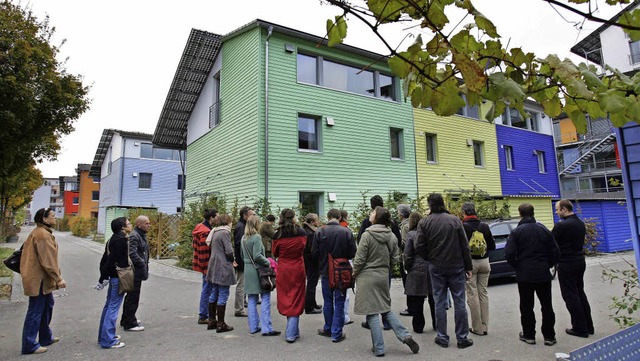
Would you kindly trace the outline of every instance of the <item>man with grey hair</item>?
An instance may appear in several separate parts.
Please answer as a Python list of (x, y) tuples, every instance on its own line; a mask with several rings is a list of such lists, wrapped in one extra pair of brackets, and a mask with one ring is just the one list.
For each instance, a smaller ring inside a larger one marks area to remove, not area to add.
[[(399, 204), (397, 207), (398, 216), (400, 220), (400, 222), (398, 226), (400, 230), (401, 238), (399, 241), (399, 245), (401, 254), (403, 254), (406, 241), (407, 234), (409, 230), (409, 216), (411, 212), (411, 207), (407, 204)], [(403, 286), (404, 287), (406, 283), (406, 279), (407, 275), (404, 266), (403, 260), (401, 258), (400, 265), (400, 272), (402, 280)], [(407, 298), (407, 308), (399, 313), (402, 316), (412, 316), (412, 314), (409, 310), (408, 304), (409, 306), (408, 295)]]
[(488, 225), (478, 219), (474, 202), (465, 202), (461, 208), (464, 215), (463, 224), (467, 239), (471, 240), (477, 230), (480, 233), (486, 244), (486, 252), (484, 255), (471, 253), (472, 263), (472, 275), (466, 282), (466, 297), (470, 312), (471, 320), (471, 327), (469, 331), (474, 334), (482, 336), (488, 334), (489, 311), (488, 286), (488, 282), (490, 273), (489, 252), (496, 248), (494, 239)]
[(148, 271), (149, 257), (149, 248), (146, 236), (151, 227), (150, 219), (147, 216), (141, 215), (135, 219), (135, 227), (129, 236), (129, 255), (134, 271), (134, 290), (126, 294), (120, 323), (125, 331), (143, 331), (144, 327), (140, 325), (140, 320), (137, 319), (136, 313), (138, 308), (142, 281), (147, 280), (149, 275)]

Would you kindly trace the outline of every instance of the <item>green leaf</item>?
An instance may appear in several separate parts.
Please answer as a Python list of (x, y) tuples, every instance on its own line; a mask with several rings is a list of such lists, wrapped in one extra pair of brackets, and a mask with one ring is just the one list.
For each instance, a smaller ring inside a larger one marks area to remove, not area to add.
[(431, 95), (430, 103), (433, 111), (438, 115), (445, 116), (449, 116), (457, 113), (460, 108), (464, 107), (466, 103), (460, 94), (457, 84), (457, 80), (455, 78), (451, 78), (436, 89), (435, 89)]
[(343, 42), (347, 35), (347, 24), (343, 16), (335, 16), (335, 23), (328, 18), (326, 25), (327, 29), (328, 41), (328, 46), (332, 47)]
[(475, 61), (469, 58), (464, 54), (459, 53), (453, 49), (452, 51), (453, 56), (452, 58), (453, 62), (461, 73), (465, 84), (470, 91), (478, 92), (482, 90), (486, 83), (487, 77), (484, 73), (483, 68)]
[(388, 59), (388, 64), (393, 74), (402, 78), (406, 78), (411, 70), (411, 66), (398, 56), (394, 56)]
[[(640, 27), (640, 9), (636, 9), (622, 14), (618, 22), (619, 24), (624, 25), (631, 26)], [(623, 28), (623, 31), (629, 35), (631, 41), (636, 41), (640, 40), (640, 31), (636, 30), (631, 30)]]
[(497, 32), (497, 30), (494, 24), (487, 18), (481, 13), (477, 11), (474, 12), (475, 20), (477, 25), (480, 29), (484, 30), (487, 35), (493, 38), (499, 38), (500, 36)]
[(602, 109), (606, 111), (611, 113), (615, 113), (624, 112), (626, 107), (624, 94), (614, 89), (609, 90), (599, 94), (599, 103)]
[(373, 13), (380, 23), (385, 23), (394, 22), (398, 20), (401, 16), (404, 5), (401, 1), (385, 0), (367, 0), (367, 4), (369, 8)]

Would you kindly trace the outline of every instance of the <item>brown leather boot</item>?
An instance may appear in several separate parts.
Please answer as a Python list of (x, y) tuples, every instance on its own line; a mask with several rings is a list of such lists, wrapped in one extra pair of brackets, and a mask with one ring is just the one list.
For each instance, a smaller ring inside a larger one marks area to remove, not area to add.
[(225, 332), (232, 331), (234, 328), (230, 326), (225, 323), (225, 317), (226, 305), (217, 305), (217, 315), (218, 319), (217, 326), (217, 332), (220, 333)]
[(216, 312), (216, 308), (217, 304), (215, 303), (209, 303), (208, 306), (208, 322), (207, 329), (209, 330), (213, 330), (217, 329)]

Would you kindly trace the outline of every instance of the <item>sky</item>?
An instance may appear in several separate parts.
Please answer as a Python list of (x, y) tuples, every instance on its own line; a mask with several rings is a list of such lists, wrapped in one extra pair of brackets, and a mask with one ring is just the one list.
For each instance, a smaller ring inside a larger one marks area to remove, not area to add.
[[(39, 20), (49, 15), (51, 25), (57, 29), (52, 43), (59, 46), (64, 40), (59, 56), (59, 61), (65, 61), (67, 72), (83, 76), (83, 84), (91, 86), (89, 97), (91, 101), (90, 109), (74, 123), (75, 131), (62, 139), (61, 152), (56, 161), (46, 161), (38, 165), (44, 177), (73, 176), (78, 163), (92, 163), (103, 129), (108, 128), (148, 133), (154, 131), (181, 56), (192, 28), (224, 35), (256, 19), (260, 19), (319, 36), (324, 36), (326, 20), (340, 14), (340, 9), (322, 3), (318, 0), (183, 0), (179, 1), (125, 0), (98, 1), (76, 0), (13, 0), (32, 11)], [(574, 25), (583, 19), (561, 8), (554, 8), (542, 0), (474, 0), (474, 5), (495, 24), (504, 44), (508, 43), (510, 48), (520, 47), (541, 57), (553, 53), (578, 63), (584, 60), (569, 52), (572, 46), (601, 25), (593, 22), (586, 22), (580, 26)], [(346, 44), (387, 55), (386, 47), (355, 18), (350, 20)], [(399, 26), (387, 26), (380, 30), (395, 45), (400, 43), (409, 30)], [(606, 5), (604, 0), (592, 0), (592, 4), (600, 7), (597, 16), (607, 20), (622, 9)], [(411, 39), (404, 41), (399, 49), (404, 49), (411, 44)], [(458, 24), (460, 17), (451, 16), (451, 24)], [(466, 18), (463, 24), (472, 21)]]

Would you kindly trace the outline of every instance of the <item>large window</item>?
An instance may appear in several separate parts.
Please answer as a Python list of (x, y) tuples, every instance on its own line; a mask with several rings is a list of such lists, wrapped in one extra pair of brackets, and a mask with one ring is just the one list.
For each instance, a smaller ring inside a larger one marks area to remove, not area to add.
[(303, 216), (309, 213), (314, 213), (319, 215), (323, 214), (322, 205), (323, 193), (313, 192), (299, 192), (300, 215)]
[(545, 152), (541, 151), (535, 151), (535, 153), (537, 160), (538, 165), (539, 173), (546, 173), (545, 154)]
[(393, 100), (396, 100), (396, 85), (394, 77), (375, 71), (367, 70), (360, 66), (353, 66), (326, 59), (320, 56), (314, 56), (299, 53), (297, 56), (297, 73), (298, 81), (302, 83), (308, 83), (364, 95)]
[(79, 203), (79, 197), (73, 197), (72, 202), (73, 205), (78, 205)]
[(426, 140), (426, 157), (427, 163), (437, 163), (437, 135), (435, 134), (431, 134), (427, 133), (425, 136)]
[(479, 119), (479, 107), (476, 105), (471, 106), (468, 103), (467, 97), (463, 94), (462, 96), (466, 104), (465, 106), (459, 109), (456, 113), (456, 114), (476, 119)]
[(180, 154), (182, 151), (171, 149), (155, 147), (150, 143), (142, 143), (140, 146), (140, 158), (154, 159), (167, 160), (184, 160), (184, 154)]
[(152, 179), (152, 173), (139, 173), (139, 189), (151, 189)]
[(305, 150), (318, 151), (320, 150), (319, 143), (319, 139), (320, 119), (315, 117), (299, 115), (298, 120), (298, 149)]
[(394, 128), (390, 128), (390, 142), (391, 158), (397, 160), (404, 159), (403, 129)]
[(637, 42), (631, 42), (629, 43), (630, 51), (630, 60), (631, 66), (635, 64), (640, 63), (640, 41), (635, 41)]
[(474, 161), (474, 165), (478, 167), (484, 167), (485, 163), (484, 150), (484, 143), (479, 141), (473, 141)]
[(509, 170), (514, 170), (514, 166), (513, 147), (511, 146), (506, 146), (505, 144), (504, 149), (505, 153), (506, 169)]
[(542, 114), (538, 112), (526, 110), (527, 117), (523, 118), (521, 114), (517, 110), (507, 107), (504, 112), (502, 116), (502, 120), (503, 124), (524, 129), (540, 132), (540, 123)]

